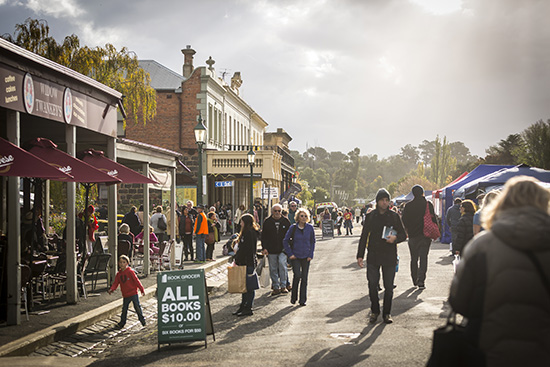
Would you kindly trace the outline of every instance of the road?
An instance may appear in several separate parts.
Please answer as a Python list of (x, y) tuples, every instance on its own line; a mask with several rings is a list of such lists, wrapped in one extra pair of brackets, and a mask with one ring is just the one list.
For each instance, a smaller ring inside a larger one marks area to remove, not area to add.
[(227, 366), (358, 366), (424, 366), (429, 356), (433, 330), (444, 323), (447, 311), (446, 302), (452, 277), (452, 267), (447, 245), (434, 243), (430, 252), (428, 276), (425, 291), (412, 286), (409, 274), (409, 255), (406, 241), (399, 245), (400, 269), (396, 276), (392, 315), (395, 323), (387, 325), (380, 321), (373, 325), (368, 325), (369, 302), (365, 269), (359, 269), (355, 260), (359, 236), (355, 235), (326, 240), (318, 239), (315, 256), (311, 264), (307, 307), (291, 306), (289, 295), (270, 296), (270, 289), (257, 290), (253, 316), (239, 318), (231, 314), (240, 304), (240, 295), (228, 294), (226, 284), (220, 287), (210, 296), (216, 341), (209, 336), (207, 348), (201, 343), (165, 345), (157, 352), (156, 313), (156, 300), (150, 300), (144, 304), (148, 323), (143, 329), (132, 314), (126, 330), (113, 330), (118, 317), (104, 321), (90, 330), (85, 330), (71, 340), (62, 341), (37, 351), (34, 355), (79, 355), (75, 358), (93, 358), (91, 366), (175, 366), (179, 365), (202, 366), (222, 365)]

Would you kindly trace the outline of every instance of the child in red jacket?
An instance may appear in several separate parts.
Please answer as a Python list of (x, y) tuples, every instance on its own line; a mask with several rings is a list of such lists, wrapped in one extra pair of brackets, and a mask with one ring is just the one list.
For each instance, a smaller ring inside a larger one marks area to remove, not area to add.
[(142, 296), (144, 296), (144, 288), (142, 284), (135, 274), (134, 270), (129, 267), (129, 258), (125, 255), (121, 255), (118, 262), (119, 270), (116, 275), (115, 280), (108, 292), (111, 295), (116, 289), (120, 283), (121, 291), (123, 298), (123, 305), (121, 319), (117, 326), (120, 328), (124, 327), (127, 317), (127, 313), (130, 302), (132, 302), (135, 310), (142, 325), (145, 326), (146, 323), (139, 300), (138, 293), (138, 288), (140, 291)]

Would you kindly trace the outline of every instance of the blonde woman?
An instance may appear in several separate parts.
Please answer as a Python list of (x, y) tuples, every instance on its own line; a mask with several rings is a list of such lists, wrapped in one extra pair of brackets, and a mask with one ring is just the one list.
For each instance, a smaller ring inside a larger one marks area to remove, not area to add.
[(482, 224), (485, 230), (474, 238), (466, 248), (451, 287), (450, 303), (454, 311), (469, 319), (465, 330), (484, 354), (487, 366), (538, 366), (547, 365), (550, 358), (550, 290), (545, 286), (550, 280), (550, 217), (549, 212), (550, 192), (539, 185), (538, 181), (532, 177), (519, 176), (509, 180), (501, 194), (492, 201), (482, 213)]

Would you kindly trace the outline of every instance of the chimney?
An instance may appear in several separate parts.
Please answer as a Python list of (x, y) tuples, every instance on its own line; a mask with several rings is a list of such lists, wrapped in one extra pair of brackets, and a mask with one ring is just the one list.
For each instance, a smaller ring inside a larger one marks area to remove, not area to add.
[(186, 49), (182, 49), (181, 51), (184, 55), (183, 73), (183, 77), (188, 78), (192, 73), (194, 69), (193, 62), (193, 57), (196, 52), (195, 50), (191, 49), (191, 45), (186, 45)]

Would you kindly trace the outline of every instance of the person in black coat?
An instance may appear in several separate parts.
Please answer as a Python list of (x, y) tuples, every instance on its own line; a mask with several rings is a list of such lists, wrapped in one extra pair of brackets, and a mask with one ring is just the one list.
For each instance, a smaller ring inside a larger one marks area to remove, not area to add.
[(453, 250), (456, 254), (461, 255), (465, 248), (467, 243), (473, 238), (473, 217), (475, 213), (475, 204), (470, 200), (464, 200), (461, 204), (460, 210), (462, 215), (459, 221), (457, 228), (456, 246), (453, 244)]
[(412, 189), (414, 198), (411, 202), (407, 203), (403, 211), (402, 221), (408, 234), (409, 240), (408, 242), (410, 254), (410, 268), (412, 280), (414, 285), (419, 287), (419, 289), (424, 289), (428, 263), (428, 255), (431, 243), (431, 238), (424, 236), (424, 217), (427, 205), (433, 222), (436, 223), (434, 209), (432, 203), (427, 201), (424, 196), (424, 191), (423, 187), (419, 185), (415, 185)]
[[(380, 313), (380, 307), (378, 295), (378, 286), (380, 279), (380, 269), (382, 269), (384, 291), (383, 318), (384, 322), (388, 324), (393, 322), (390, 314), (391, 310), (393, 294), (393, 289), (397, 259), (397, 243), (404, 241), (406, 238), (406, 234), (403, 228), (400, 217), (396, 212), (389, 210), (390, 198), (389, 192), (385, 189), (380, 189), (376, 196), (376, 209), (367, 214), (360, 239), (356, 258), (358, 264), (361, 269), (364, 265), (363, 260), (368, 240), (367, 267), (367, 275), (369, 291), (369, 296), (371, 303), (371, 314), (369, 318), (369, 323), (375, 323)], [(388, 234), (384, 237), (383, 233), (385, 226), (387, 230), (391, 226), (394, 232)]]
[(282, 207), (279, 203), (272, 206), (272, 215), (267, 218), (264, 222), (261, 237), (262, 248), (264, 256), (268, 256), (269, 262), (269, 268), (272, 285), (272, 295), (284, 294), (288, 293), (287, 280), (288, 280), (287, 257), (284, 251), (283, 244), (283, 240), (291, 224), (289, 220), (282, 216)]
[(127, 223), (130, 228), (130, 232), (135, 236), (136, 236), (140, 233), (142, 229), (142, 225), (138, 215), (136, 212), (137, 210), (135, 206), (132, 206), (132, 207), (128, 213), (123, 217), (122, 223)]
[(257, 265), (256, 255), (258, 234), (259, 226), (257, 225), (253, 216), (247, 213), (242, 216), (240, 221), (241, 229), (238, 238), (234, 241), (238, 245), (235, 257), (235, 261), (236, 265), (246, 266), (247, 270), (247, 292), (242, 294), (242, 301), (237, 311), (232, 314), (240, 316), (248, 316), (253, 314), (252, 309), (255, 293), (255, 289), (259, 289), (257, 284), (251, 284), (250, 279), (254, 273)]

